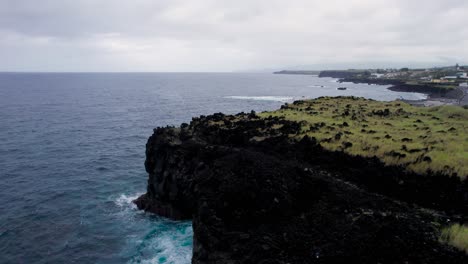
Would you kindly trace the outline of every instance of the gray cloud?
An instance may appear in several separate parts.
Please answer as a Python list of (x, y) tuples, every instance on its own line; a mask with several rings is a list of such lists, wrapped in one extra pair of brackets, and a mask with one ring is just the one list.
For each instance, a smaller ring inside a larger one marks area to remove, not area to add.
[(311, 68), (348, 67), (369, 67), (449, 64), (457, 62), (468, 63), (468, 17), (468, 2), (464, 0), (412, 0), (339, 0), (317, 1), (313, 0), (283, 1), (276, 0), (262, 1), (243, 0), (233, 1), (212, 0), (196, 1), (162, 0), (158, 1), (142, 0), (85, 0), (81, 1), (59, 0), (0, 0), (0, 70), (39, 71), (225, 71), (249, 69), (278, 68), (307, 65)]

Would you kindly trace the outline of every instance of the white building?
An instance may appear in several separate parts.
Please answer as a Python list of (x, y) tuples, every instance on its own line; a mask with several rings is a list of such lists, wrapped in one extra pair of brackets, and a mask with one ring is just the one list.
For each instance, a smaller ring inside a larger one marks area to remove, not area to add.
[(467, 75), (467, 73), (465, 72), (461, 72), (457, 73), (457, 76), (461, 78), (468, 78)]
[(372, 73), (371, 76), (375, 78), (380, 78), (386, 74)]

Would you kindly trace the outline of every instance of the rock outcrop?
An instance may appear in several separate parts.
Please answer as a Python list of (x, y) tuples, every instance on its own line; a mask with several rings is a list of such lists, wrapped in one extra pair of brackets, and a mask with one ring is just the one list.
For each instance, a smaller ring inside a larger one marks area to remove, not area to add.
[[(411, 175), (407, 175), (397, 168), (386, 168), (377, 160), (356, 158), (323, 150), (313, 138), (306, 137), (300, 140), (293, 140), (289, 135), (297, 134), (301, 127), (298, 123), (273, 117), (260, 119), (253, 113), (231, 116), (216, 114), (206, 117), (194, 118), (190, 124), (182, 124), (179, 128), (169, 127), (155, 129), (147, 144), (145, 166), (149, 176), (147, 193), (135, 200), (138, 208), (174, 219), (192, 219), (194, 232), (193, 263), (328, 263), (343, 262), (378, 263), (466, 263), (468, 258), (463, 252), (439, 242), (439, 228), (449, 221), (464, 221), (464, 200), (456, 201), (465, 191), (448, 194), (463, 185), (457, 180), (434, 178), (425, 185), (438, 184), (444, 191), (445, 197), (434, 198), (428, 205), (418, 196), (430, 196), (421, 187), (415, 195), (398, 184), (402, 176), (411, 183)], [(437, 210), (423, 209), (420, 204)]]

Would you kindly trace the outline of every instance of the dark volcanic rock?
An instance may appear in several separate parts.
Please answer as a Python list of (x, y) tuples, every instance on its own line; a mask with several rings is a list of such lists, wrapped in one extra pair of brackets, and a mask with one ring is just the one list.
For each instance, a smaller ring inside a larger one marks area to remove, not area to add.
[[(193, 219), (194, 236), (193, 263), (328, 263), (343, 262), (378, 263), (466, 263), (468, 259), (465, 254), (438, 242), (438, 223), (448, 220), (445, 214), (427, 210), (381, 195), (383, 189), (388, 190), (390, 197), (396, 196), (405, 200), (410, 200), (394, 181), (402, 182), (396, 175), (386, 181), (378, 175), (368, 175), (377, 162), (363, 159), (359, 162), (343, 154), (325, 152), (313, 138), (305, 138), (298, 142), (291, 139), (287, 135), (295, 135), (302, 127), (296, 123), (276, 118), (259, 119), (255, 114), (231, 116), (216, 115), (195, 119), (188, 125), (177, 128), (157, 128), (148, 140), (145, 166), (149, 176), (147, 193), (134, 201), (139, 208), (174, 219)], [(357, 180), (361, 172), (364, 176), (362, 180)], [(377, 185), (387, 185), (380, 189)]]

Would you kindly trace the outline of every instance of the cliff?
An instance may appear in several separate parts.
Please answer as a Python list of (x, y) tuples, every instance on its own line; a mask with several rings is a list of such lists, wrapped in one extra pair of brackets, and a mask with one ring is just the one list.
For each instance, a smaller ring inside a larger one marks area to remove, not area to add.
[[(440, 229), (451, 222), (464, 223), (466, 215), (467, 181), (441, 174), (422, 175), (406, 170), (400, 166), (389, 166), (378, 159), (351, 155), (341, 151), (331, 151), (324, 148), (318, 138), (302, 135), (305, 121), (294, 121), (271, 113), (227, 115), (219, 114), (194, 118), (190, 124), (183, 124), (179, 127), (157, 128), (147, 142), (145, 167), (149, 175), (147, 193), (136, 200), (137, 207), (173, 219), (192, 219), (194, 231), (193, 263), (328, 263), (356, 261), (363, 263), (462, 263), (468, 260), (464, 253), (440, 241)], [(290, 111), (292, 106), (285, 106), (281, 111)], [(293, 106), (301, 106), (305, 101), (298, 101)]]

